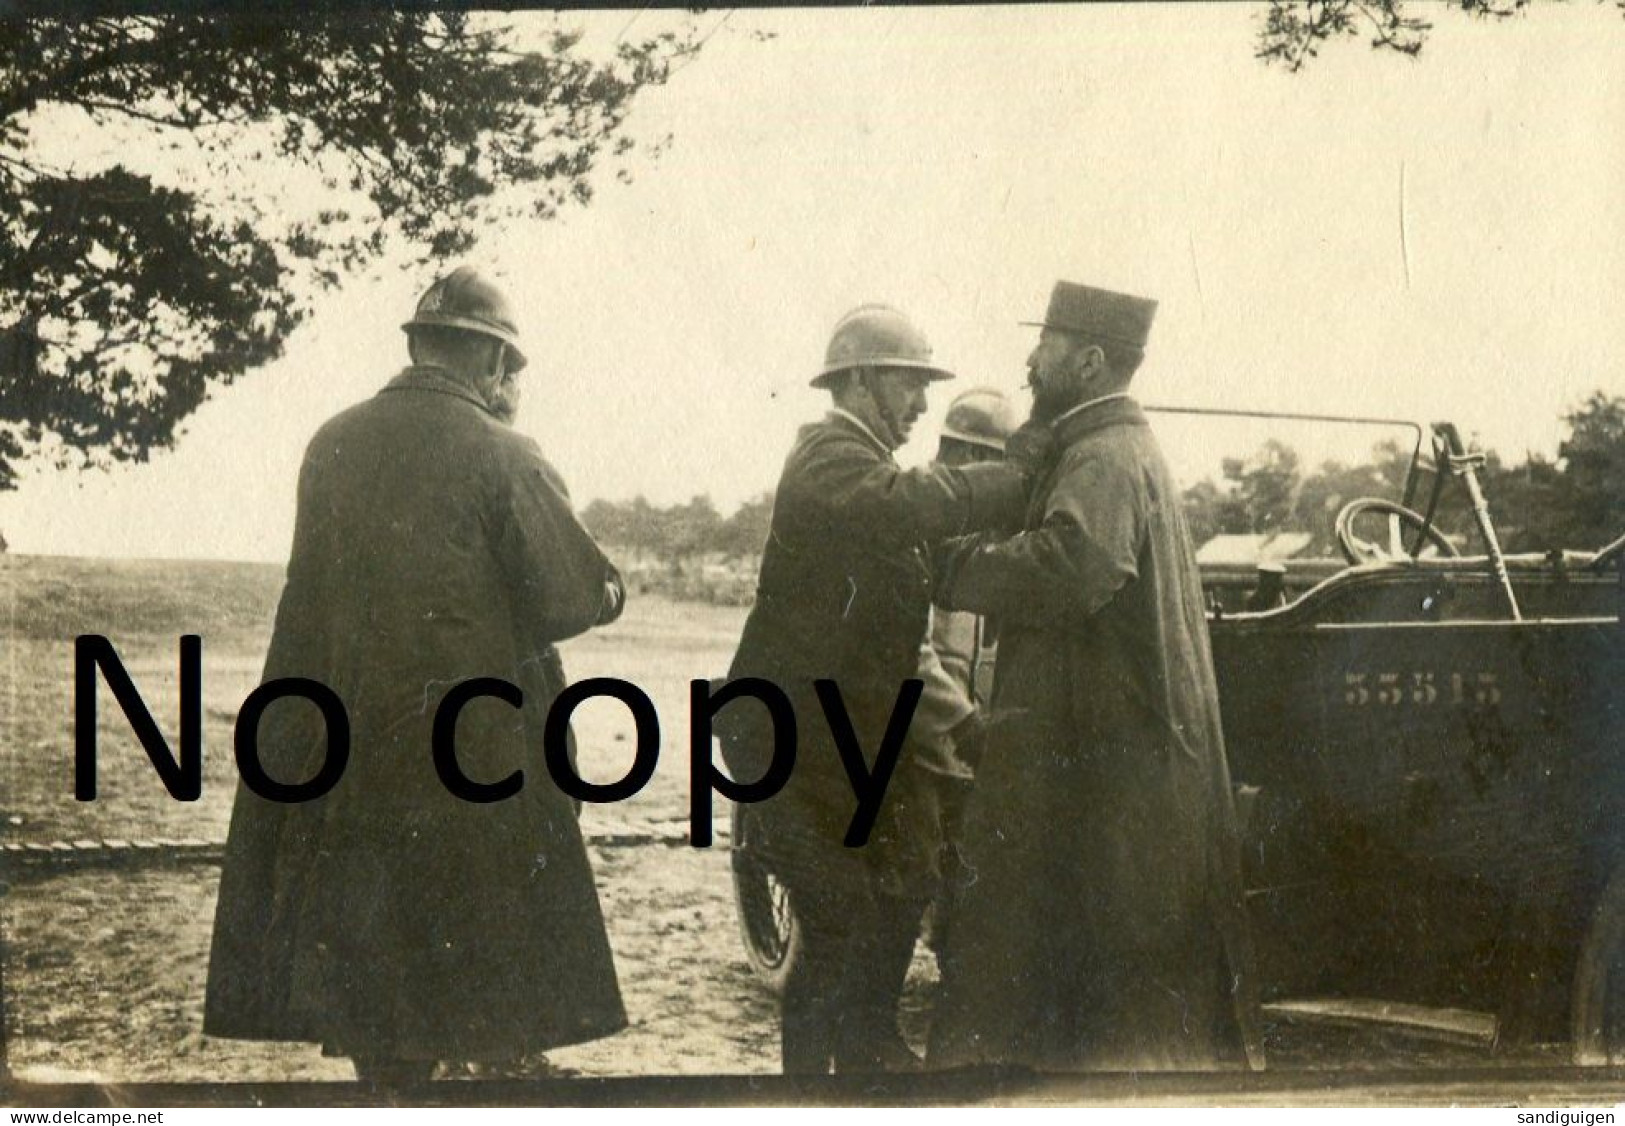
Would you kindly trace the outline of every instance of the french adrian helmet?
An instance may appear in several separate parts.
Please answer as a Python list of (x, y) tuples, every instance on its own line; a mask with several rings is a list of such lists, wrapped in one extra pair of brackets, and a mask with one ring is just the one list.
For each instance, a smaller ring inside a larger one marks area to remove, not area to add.
[(924, 334), (897, 309), (882, 304), (867, 304), (855, 308), (840, 319), (833, 332), (826, 353), (824, 367), (811, 381), (813, 387), (828, 387), (835, 375), (848, 370), (863, 367), (918, 369), (933, 381), (955, 378), (952, 373), (932, 362), (932, 349)]
[(1013, 405), (1003, 393), (995, 389), (980, 387), (965, 391), (953, 400), (948, 409), (942, 431), (942, 436), (1003, 452), (1007, 438), (1020, 425)]
[(464, 330), (495, 338), (508, 346), (512, 357), (510, 371), (518, 372), (529, 362), (520, 347), (516, 320), (507, 298), (497, 286), (472, 267), (462, 266), (436, 280), (421, 297), (412, 318), (401, 326), (407, 333), (418, 327), (438, 327)]

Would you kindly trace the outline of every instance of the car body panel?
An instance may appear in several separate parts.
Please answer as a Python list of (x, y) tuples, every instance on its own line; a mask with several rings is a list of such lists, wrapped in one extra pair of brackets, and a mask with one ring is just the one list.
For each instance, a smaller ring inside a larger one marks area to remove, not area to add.
[(1512, 621), (1487, 559), (1390, 563), (1344, 568), (1277, 609), (1253, 614), (1223, 611), (1237, 602), (1235, 574), (1206, 575), (1215, 609), (1210, 625), (1232, 776), (1243, 792), (1245, 877), (1264, 970), (1266, 996), (1361, 996), (1506, 1011), (1519, 990), (1540, 992), (1545, 1010), (1554, 1010), (1602, 881), (1622, 857), (1619, 805), (1625, 797), (1625, 708), (1615, 688), (1625, 676), (1625, 632), (1618, 623), (1622, 592), (1615, 574), (1589, 573), (1562, 556), (1514, 558), (1508, 567), (1525, 620)]

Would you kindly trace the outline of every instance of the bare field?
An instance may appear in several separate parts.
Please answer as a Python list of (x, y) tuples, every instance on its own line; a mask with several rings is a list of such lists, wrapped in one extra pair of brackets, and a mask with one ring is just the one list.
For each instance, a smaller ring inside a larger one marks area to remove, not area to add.
[[(0, 607), (5, 615), (0, 744), (5, 782), (3, 840), (158, 837), (224, 840), (236, 778), (231, 731), (241, 702), (258, 681), (282, 580), (281, 569), (272, 565), (145, 561), (112, 561), (0, 556)], [(723, 675), (737, 640), (744, 609), (635, 598), (621, 621), (561, 646), (571, 677), (616, 676), (642, 688), (658, 707), (662, 728), (661, 763), (651, 784), (631, 801), (586, 809), (582, 820), (588, 832), (680, 830), (688, 815), (688, 681)], [(107, 687), (98, 690), (98, 800), (84, 804), (73, 799), (73, 637), (96, 632), (109, 637), (164, 734), (174, 746), (179, 712), (179, 637), (190, 632), (203, 638), (204, 794), (198, 803), (171, 800)], [(612, 700), (592, 700), (574, 713), (584, 776), (603, 783), (623, 776), (633, 757), (632, 724), (624, 708)]]
[[(0, 843), (167, 838), (223, 842), (236, 780), (230, 734), (239, 703), (257, 681), (281, 581), (281, 568), (263, 565), (0, 557), (0, 781)], [(765, 1074), (777, 1071), (777, 1007), (746, 968), (736, 927), (726, 847), (696, 850), (686, 844), (689, 791), (687, 697), (689, 681), (724, 673), (743, 620), (743, 608), (634, 599), (622, 621), (563, 647), (571, 676), (616, 676), (639, 685), (657, 705), (663, 733), (660, 765), (650, 786), (629, 802), (587, 808), (583, 814), (632, 1028), (617, 1037), (552, 1053), (554, 1067), (576, 1075)], [(311, 1046), (222, 1041), (200, 1035), (202, 996), (219, 868), (206, 861), (167, 866), (26, 868), (10, 852), (0, 856), (0, 928), (8, 1062), (16, 1079), (38, 1082), (239, 1081), (348, 1079), (350, 1067)], [(94, 803), (73, 799), (73, 636), (93, 631), (110, 637), (167, 737), (174, 739), (178, 710), (177, 638), (187, 632), (203, 637), (205, 780), (200, 802), (172, 801), (105, 687), (99, 713), (99, 797)], [(1481, 1049), (1424, 1043), (1396, 1034), (1281, 1024), (1268, 1030), (1274, 1065), (1342, 1068), (1459, 1067), (1490, 1063)], [(583, 774), (596, 782), (619, 778), (632, 759), (631, 720), (614, 701), (594, 701), (576, 713)], [(904, 1032), (922, 1043), (936, 974), (922, 947), (905, 1001)]]
[[(0, 842), (184, 839), (223, 842), (236, 780), (230, 739), (237, 708), (258, 679), (282, 578), (280, 567), (261, 565), (0, 557), (4, 715), (0, 717)], [(726, 847), (696, 850), (683, 843), (688, 827), (687, 682), (724, 673), (743, 618), (743, 609), (634, 600), (621, 622), (563, 646), (572, 676), (617, 676), (638, 685), (656, 702), (662, 722), (662, 756), (653, 782), (632, 801), (583, 810), (588, 837), (657, 841), (637, 847), (594, 846), (594, 859), (633, 1028), (616, 1038), (555, 1053), (552, 1063), (583, 1074), (767, 1072), (776, 1066), (777, 1021), (771, 1001), (747, 976), (734, 923)], [(9, 1063), (22, 1080), (199, 1081), (349, 1078), (349, 1067), (309, 1047), (220, 1041), (200, 1035), (202, 993), (218, 869), (207, 863), (162, 868), (30, 870), (8, 854), (10, 891), (0, 900)], [(80, 803), (73, 798), (73, 642), (83, 632), (109, 636), (167, 738), (175, 739), (179, 704), (178, 637), (191, 632), (203, 637), (204, 793), (195, 804), (171, 800), (107, 688), (100, 689), (98, 800)], [(614, 701), (593, 701), (576, 712), (583, 774), (599, 782), (620, 777), (632, 760), (631, 720)]]

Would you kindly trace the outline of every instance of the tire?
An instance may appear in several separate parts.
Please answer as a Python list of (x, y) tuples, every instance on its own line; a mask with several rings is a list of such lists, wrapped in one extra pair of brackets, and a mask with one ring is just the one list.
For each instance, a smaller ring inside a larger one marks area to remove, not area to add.
[(775, 994), (781, 993), (792, 967), (801, 955), (802, 939), (800, 926), (790, 906), (787, 889), (759, 861), (751, 848), (741, 814), (741, 806), (735, 805), (731, 814), (732, 834), (731, 863), (735, 904), (747, 961), (756, 977)]
[(1572, 1007), (1573, 1057), (1576, 1064), (1587, 1066), (1625, 1065), (1625, 867), (1615, 871), (1604, 890), (1583, 944), (1575, 976)]

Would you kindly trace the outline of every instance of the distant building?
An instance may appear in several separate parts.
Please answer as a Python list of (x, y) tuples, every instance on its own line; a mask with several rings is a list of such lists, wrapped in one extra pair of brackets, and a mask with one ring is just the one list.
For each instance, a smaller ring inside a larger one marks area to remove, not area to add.
[(1235, 566), (1256, 567), (1259, 563), (1280, 562), (1299, 557), (1311, 546), (1313, 535), (1309, 532), (1280, 532), (1253, 534), (1219, 534), (1202, 544), (1196, 554), (1198, 563), (1215, 566)]

